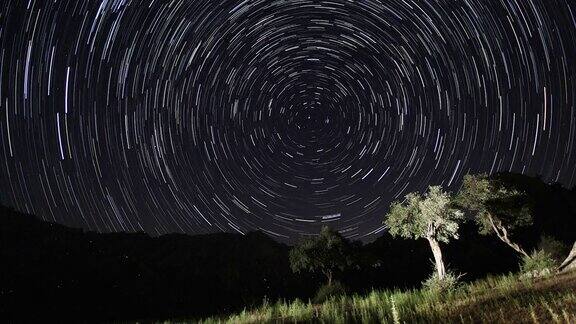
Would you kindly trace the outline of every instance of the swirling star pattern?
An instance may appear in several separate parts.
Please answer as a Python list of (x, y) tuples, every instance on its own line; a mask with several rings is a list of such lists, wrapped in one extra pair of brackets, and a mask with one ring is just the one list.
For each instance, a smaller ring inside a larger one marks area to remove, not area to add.
[(319, 226), (329, 223), (349, 237), (368, 240), (383, 231), (382, 218), (392, 200), (435, 183), (457, 191), (464, 173), (512, 171), (542, 176), (546, 181), (574, 185), (576, 160), (576, 3), (570, 0), (304, 0), (186, 1), (86, 0), (5, 0), (0, 6), (0, 98), (1, 202), (52, 221), (97, 231), (145, 231), (151, 234), (263, 231), (286, 242), (317, 231)]

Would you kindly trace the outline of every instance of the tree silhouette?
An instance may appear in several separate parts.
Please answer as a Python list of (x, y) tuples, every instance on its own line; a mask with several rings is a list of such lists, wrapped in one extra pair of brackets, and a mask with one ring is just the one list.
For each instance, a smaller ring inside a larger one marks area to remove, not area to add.
[(289, 256), (291, 267), (294, 272), (306, 271), (315, 272), (319, 271), (326, 276), (328, 286), (332, 286), (334, 271), (342, 271), (349, 267), (353, 264), (353, 249), (351, 244), (338, 232), (329, 228), (328, 226), (324, 226), (318, 236), (310, 237), (305, 239), (291, 249)]

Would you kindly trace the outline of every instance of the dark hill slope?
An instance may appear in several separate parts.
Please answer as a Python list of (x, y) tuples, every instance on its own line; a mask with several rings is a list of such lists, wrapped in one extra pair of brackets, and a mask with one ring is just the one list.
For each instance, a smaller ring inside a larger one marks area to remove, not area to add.
[[(33, 216), (20, 213), (5, 207), (0, 207), (0, 319), (77, 321), (82, 319), (100, 321), (129, 319), (192, 318), (232, 312), (261, 303), (265, 295), (269, 300), (299, 298), (308, 299), (322, 282), (322, 276), (291, 274), (288, 259), (289, 247), (258, 232), (245, 235), (229, 234), (213, 234), (193, 236), (177, 234), (153, 237), (140, 233), (97, 234), (42, 221)], [(431, 273), (430, 252), (425, 241), (393, 239), (386, 233), (372, 243), (357, 246), (360, 258), (355, 268), (337, 276), (352, 292), (365, 292), (373, 288), (408, 288), (417, 286)], [(538, 179), (514, 174), (497, 175), (528, 193), (534, 202), (534, 226), (514, 232), (512, 236), (528, 250), (533, 248), (542, 233), (556, 237), (571, 246), (576, 238), (576, 192), (557, 185), (547, 185)], [(489, 273), (495, 274), (518, 270), (518, 259), (513, 251), (494, 237), (479, 236), (472, 221), (461, 227), (461, 239), (443, 248), (448, 267), (466, 274), (465, 280), (480, 278)]]
[(245, 236), (232, 234), (216, 234), (193, 236), (175, 234), (152, 238), (145, 234), (97, 234), (41, 221), (33, 217), (2, 207), (0, 211), (0, 303), (0, 318), (13, 317), (24, 319), (60, 318), (101, 320), (147, 318), (172, 318), (180, 316), (200, 316), (237, 310), (247, 305), (260, 304), (264, 295), (274, 299), (280, 296), (289, 297), (313, 292), (313, 286), (295, 277), (290, 270), (287, 257), (288, 247), (256, 232)]

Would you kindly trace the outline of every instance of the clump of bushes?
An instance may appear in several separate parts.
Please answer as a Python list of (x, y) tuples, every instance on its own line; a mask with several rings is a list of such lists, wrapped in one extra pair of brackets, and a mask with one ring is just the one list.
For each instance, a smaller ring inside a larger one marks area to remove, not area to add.
[(543, 250), (535, 250), (528, 256), (523, 256), (521, 263), (521, 272), (523, 273), (523, 277), (533, 277), (531, 278), (547, 276), (553, 273), (554, 269), (558, 266), (557, 262), (553, 259), (549, 253)]
[(524, 256), (521, 261), (520, 269), (524, 277), (529, 277), (533, 278), (547, 276), (555, 272), (559, 266), (566, 249), (566, 246), (561, 242), (549, 236), (542, 236), (536, 249), (528, 256)]
[(431, 276), (422, 283), (423, 288), (430, 291), (434, 293), (441, 294), (450, 293), (456, 291), (461, 285), (461, 279), (464, 274), (456, 274), (455, 272), (448, 270), (445, 275), (443, 279), (439, 279), (437, 272), (433, 272)]
[(327, 284), (320, 287), (315, 296), (313, 300), (314, 303), (322, 303), (332, 298), (343, 296), (346, 294), (346, 290), (344, 286), (340, 282), (336, 281), (329, 285)]
[(537, 249), (548, 253), (551, 258), (559, 265), (565, 257), (568, 252), (567, 246), (563, 243), (550, 236), (543, 235), (539, 241)]

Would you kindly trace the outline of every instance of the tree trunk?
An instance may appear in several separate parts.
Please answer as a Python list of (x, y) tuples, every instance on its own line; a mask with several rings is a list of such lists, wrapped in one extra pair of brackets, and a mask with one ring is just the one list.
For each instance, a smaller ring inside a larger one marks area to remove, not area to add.
[(436, 239), (430, 237), (426, 239), (430, 242), (429, 243), (434, 256), (436, 270), (438, 275), (439, 280), (443, 280), (445, 276), (445, 268), (439, 243)]
[(327, 285), (330, 286), (332, 285), (332, 271), (330, 270), (324, 270), (323, 272), (324, 274), (327, 278)]
[(529, 257), (529, 255), (517, 244), (511, 241), (508, 235), (507, 229), (503, 226), (501, 222), (493, 219), (492, 215), (488, 214), (488, 217), (491, 225), (498, 238), (509, 246), (514, 250), (524, 256)]
[(576, 270), (576, 242), (575, 242), (569, 255), (563, 262), (559, 267), (559, 271), (564, 272), (572, 270)]

